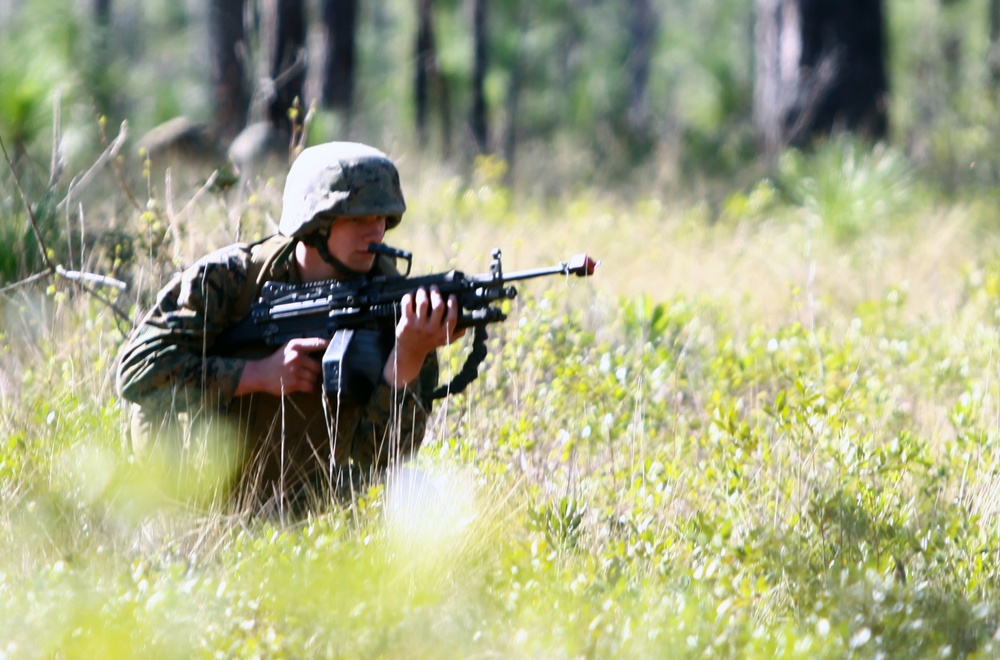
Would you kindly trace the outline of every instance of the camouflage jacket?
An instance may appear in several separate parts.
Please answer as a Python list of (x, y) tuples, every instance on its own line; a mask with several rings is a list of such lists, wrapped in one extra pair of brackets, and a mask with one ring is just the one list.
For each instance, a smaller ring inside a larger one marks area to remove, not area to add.
[[(260, 393), (236, 397), (235, 393), (246, 360), (273, 352), (274, 347), (260, 347), (254, 352), (228, 356), (214, 346), (219, 335), (245, 316), (266, 281), (301, 282), (293, 260), (294, 240), (277, 235), (253, 245), (237, 244), (209, 254), (171, 280), (136, 327), (119, 354), (116, 386), (121, 397), (133, 403), (133, 413), (140, 412), (148, 418), (209, 411), (232, 419), (247, 457), (265, 457), (264, 475), (279, 469), (301, 469), (301, 461), (317, 462), (317, 468), (331, 460), (339, 467), (351, 462), (364, 469), (384, 467), (394, 460), (407, 458), (419, 449), (431, 405), (430, 393), (438, 382), (438, 364), (434, 353), (428, 356), (416, 381), (400, 392), (383, 382), (377, 386), (367, 405), (341, 405), (319, 394), (293, 393), (282, 398)], [(380, 259), (375, 268), (376, 273), (396, 273), (390, 261)]]

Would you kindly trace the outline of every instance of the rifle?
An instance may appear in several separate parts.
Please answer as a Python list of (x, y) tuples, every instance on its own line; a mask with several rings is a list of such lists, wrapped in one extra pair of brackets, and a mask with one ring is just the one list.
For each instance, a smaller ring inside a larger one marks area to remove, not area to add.
[(384, 334), (371, 327), (398, 320), (402, 296), (422, 288), (436, 287), (444, 298), (455, 295), (460, 309), (457, 329), (474, 328), (473, 348), (460, 371), (449, 384), (437, 388), (431, 395), (434, 399), (461, 392), (477, 377), (479, 364), (486, 358), (487, 325), (505, 321), (507, 316), (495, 303), (516, 298), (517, 291), (512, 282), (552, 275), (591, 276), (598, 263), (583, 253), (554, 266), (504, 273), (499, 249), (493, 249), (489, 274), (467, 275), (457, 270), (411, 278), (407, 277), (412, 265), (412, 253), (381, 244), (370, 243), (369, 252), (404, 259), (407, 263), (406, 274), (298, 284), (267, 282), (247, 316), (220, 337), (216, 344), (230, 350), (249, 344), (282, 345), (294, 338), (321, 337), (331, 339), (322, 359), (324, 388), (327, 396), (353, 402), (367, 401), (382, 372), (386, 358), (392, 346)]

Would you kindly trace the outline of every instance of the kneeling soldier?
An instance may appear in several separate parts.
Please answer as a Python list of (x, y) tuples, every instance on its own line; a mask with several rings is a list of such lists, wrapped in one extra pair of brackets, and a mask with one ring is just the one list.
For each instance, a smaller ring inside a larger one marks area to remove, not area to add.
[[(458, 302), (444, 299), (437, 290), (420, 290), (403, 298), (399, 318), (378, 329), (387, 357), (381, 379), (365, 402), (324, 396), (319, 359), (329, 340), (318, 338), (293, 339), (277, 350), (262, 346), (233, 355), (219, 338), (246, 315), (267, 281), (298, 283), (398, 274), (391, 259), (370, 253), (369, 243), (381, 243), (385, 232), (399, 225), (405, 206), (396, 167), (384, 153), (362, 144), (339, 142), (304, 149), (290, 169), (284, 191), (279, 233), (252, 245), (236, 244), (209, 254), (172, 279), (129, 337), (119, 356), (117, 386), (120, 396), (131, 403), (131, 446), (138, 459), (167, 458), (170, 464), (190, 467), (200, 454), (217, 454), (237, 468), (238, 498), (256, 505), (298, 495), (304, 487), (323, 483), (331, 488), (372, 475), (415, 454), (421, 445), (438, 373), (436, 350), (457, 338)], [(213, 445), (212, 437), (226, 439)]]

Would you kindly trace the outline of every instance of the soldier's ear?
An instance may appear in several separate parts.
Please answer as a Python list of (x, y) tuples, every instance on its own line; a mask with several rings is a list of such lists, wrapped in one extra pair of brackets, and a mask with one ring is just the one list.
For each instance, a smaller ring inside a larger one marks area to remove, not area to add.
[(328, 237), (331, 229), (338, 216), (326, 213), (320, 213), (315, 217), (322, 220), (325, 225), (325, 229), (321, 232), (324, 237)]

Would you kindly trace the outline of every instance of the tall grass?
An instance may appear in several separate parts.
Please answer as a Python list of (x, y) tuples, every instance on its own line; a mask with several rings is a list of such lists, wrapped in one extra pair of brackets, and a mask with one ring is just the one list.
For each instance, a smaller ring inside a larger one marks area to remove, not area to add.
[[(593, 191), (551, 201), (515, 200), (488, 163), (471, 182), (407, 162), (402, 171), (411, 211), (388, 240), (416, 253), (415, 273), (457, 266), (473, 273), (487, 268), (490, 247), (502, 248), (506, 269), (540, 266), (586, 250), (603, 261), (593, 280), (540, 280), (524, 284), (507, 322), (492, 332), (490, 358), (469, 391), (436, 407), (423, 450), (410, 471), (345, 503), (321, 502), (295, 521), (185, 506), (168, 500), (153, 471), (133, 463), (124, 447), (124, 417), (109, 376), (122, 333), (110, 308), (66, 284), (4, 292), (0, 376), (0, 654), (11, 656), (611, 656), (903, 656), (994, 654), (998, 594), (997, 447), (1000, 412), (995, 371), (1000, 264), (985, 205), (939, 199), (889, 153), (833, 143), (745, 193), (734, 190), (720, 210), (651, 192), (628, 199)], [(187, 213), (160, 197), (143, 214), (105, 216), (140, 244), (160, 221), (161, 235), (114, 266), (133, 287), (115, 302), (138, 313), (170, 272), (242, 231), (245, 238), (270, 232), (278, 207), (279, 178), (202, 195)], [(462, 365), (464, 346), (443, 352), (444, 378)]]

